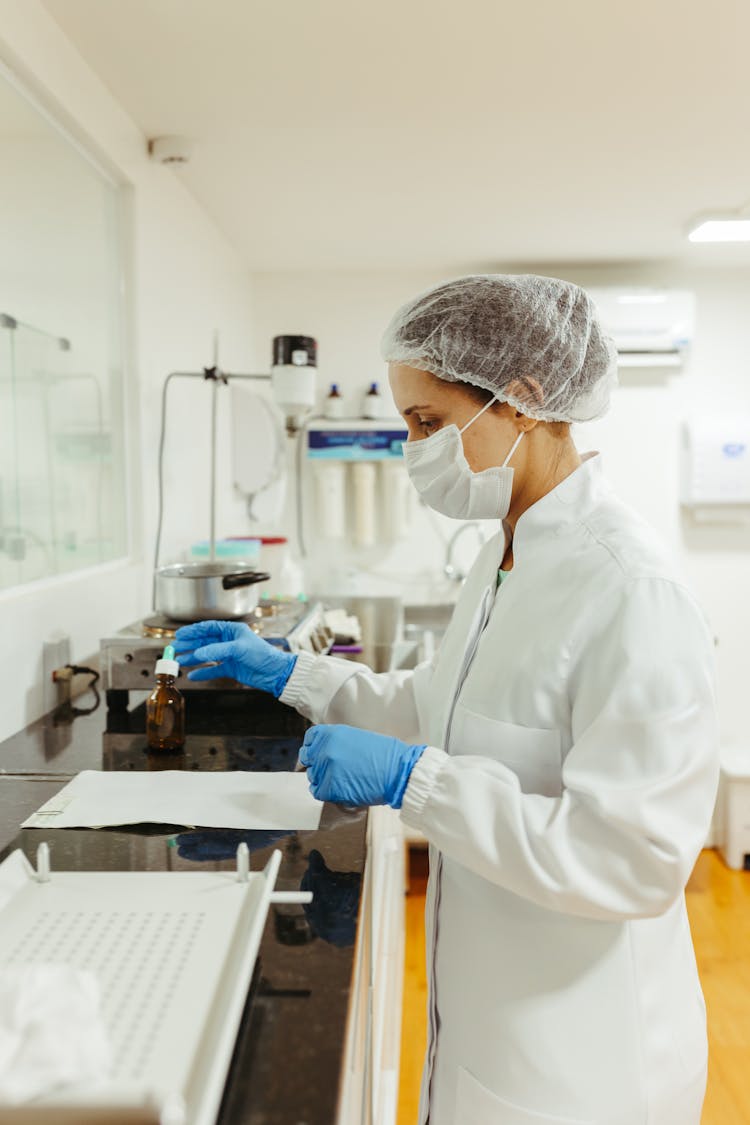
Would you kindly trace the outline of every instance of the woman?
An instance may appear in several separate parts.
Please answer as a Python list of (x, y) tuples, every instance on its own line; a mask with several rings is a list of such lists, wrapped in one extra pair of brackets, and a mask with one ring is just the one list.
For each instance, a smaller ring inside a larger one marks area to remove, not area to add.
[(692, 596), (675, 576), (657, 536), (606, 486), (597, 455), (578, 456), (569, 423), (599, 417), (607, 407), (615, 360), (586, 293), (570, 283), (542, 277), (490, 275), (458, 279), (421, 295), (398, 311), (383, 340), (395, 401), (410, 430), (404, 453), (411, 479), (426, 502), (453, 518), (502, 518), (504, 530), (484, 546), (465, 584), (437, 658), (413, 671), (377, 675), (360, 665), (275, 650), (242, 626), (211, 623), (186, 627), (177, 634), (182, 664), (217, 663), (190, 673), (196, 679), (226, 674), (278, 696), (314, 721), (300, 755), (317, 798), (352, 804), (389, 803), (430, 842), (427, 930), (430, 988), (428, 1045), (419, 1122), (451, 1125), (698, 1125), (706, 1080), (705, 1014), (684, 903), (684, 887), (709, 826), (717, 781), (717, 743), (711, 638)]

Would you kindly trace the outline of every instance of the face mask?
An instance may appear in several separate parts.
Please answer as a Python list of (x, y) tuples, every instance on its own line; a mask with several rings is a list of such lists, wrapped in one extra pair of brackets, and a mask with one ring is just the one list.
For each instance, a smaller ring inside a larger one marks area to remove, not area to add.
[(476, 473), (471, 470), (465, 458), (461, 434), (495, 402), (492, 398), (460, 431), (455, 424), (451, 424), (424, 439), (404, 443), (403, 452), (409, 477), (420, 495), (431, 508), (447, 516), (460, 519), (505, 519), (510, 507), (514, 469), (507, 465), (523, 436), (523, 430), (518, 436), (501, 467), (495, 467)]

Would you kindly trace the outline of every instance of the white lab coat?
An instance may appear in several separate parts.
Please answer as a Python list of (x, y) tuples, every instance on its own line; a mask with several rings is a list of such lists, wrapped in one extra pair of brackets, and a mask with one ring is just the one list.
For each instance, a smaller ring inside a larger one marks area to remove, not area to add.
[(485, 545), (468, 577), (436, 660), (411, 672), (378, 674), (348, 662), (302, 655), (282, 697), (316, 722), (348, 723), (429, 745), (414, 769), (403, 800), (402, 818), (425, 834), (431, 846), (426, 915), (430, 989), (428, 1042), (419, 1123), (443, 1125), (698, 1125), (705, 1086), (707, 1046), (704, 1008), (684, 902), (684, 887), (709, 827), (718, 775), (718, 746), (711, 635), (691, 595), (677, 579), (655, 534), (610, 492), (594, 456), (519, 518), (513, 541), (515, 566), (498, 590), (495, 577), (505, 549), (502, 534)]

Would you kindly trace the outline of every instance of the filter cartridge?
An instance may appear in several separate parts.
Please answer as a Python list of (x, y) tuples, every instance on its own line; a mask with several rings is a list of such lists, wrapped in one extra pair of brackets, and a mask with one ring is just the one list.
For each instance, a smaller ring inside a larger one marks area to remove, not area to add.
[(345, 503), (346, 491), (346, 474), (344, 464), (338, 460), (316, 465), (317, 506), (320, 533), (326, 539), (342, 539), (346, 533)]
[(360, 547), (370, 547), (376, 542), (376, 465), (370, 462), (360, 462), (351, 465), (354, 495), (354, 543)]

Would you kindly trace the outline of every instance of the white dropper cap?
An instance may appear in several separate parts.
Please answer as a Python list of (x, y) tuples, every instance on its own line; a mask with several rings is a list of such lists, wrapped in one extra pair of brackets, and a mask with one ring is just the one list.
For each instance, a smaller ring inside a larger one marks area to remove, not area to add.
[(180, 667), (178, 663), (174, 658), (175, 654), (174, 647), (169, 645), (164, 648), (162, 658), (156, 662), (155, 675), (168, 675), (176, 678), (179, 674)]

